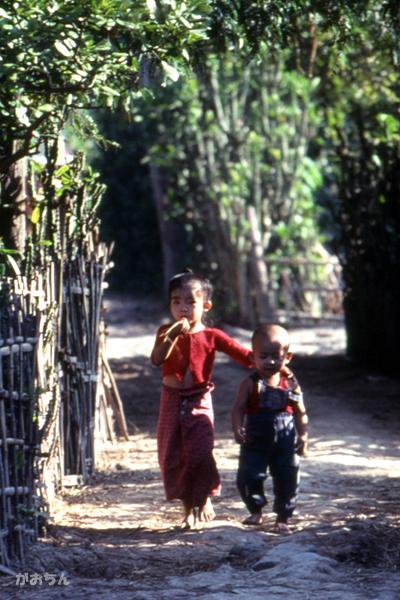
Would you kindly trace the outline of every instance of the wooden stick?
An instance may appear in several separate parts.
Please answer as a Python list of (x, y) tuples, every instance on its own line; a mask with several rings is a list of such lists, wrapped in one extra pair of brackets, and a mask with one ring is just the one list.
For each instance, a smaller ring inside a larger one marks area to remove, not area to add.
[(126, 440), (129, 440), (129, 435), (125, 418), (123, 406), (119, 392), (111, 369), (107, 359), (103, 351), (101, 357), (102, 363), (105, 369), (111, 383), (114, 398), (117, 410), (115, 415), (121, 432), (123, 436)]

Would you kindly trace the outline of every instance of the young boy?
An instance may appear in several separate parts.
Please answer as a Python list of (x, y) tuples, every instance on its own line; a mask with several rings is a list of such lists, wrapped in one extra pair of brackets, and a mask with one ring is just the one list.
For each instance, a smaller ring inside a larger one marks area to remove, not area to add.
[(240, 385), (232, 413), (232, 426), (235, 440), (241, 445), (237, 478), (238, 490), (251, 515), (243, 523), (254, 525), (262, 523), (262, 508), (267, 502), (264, 492), (264, 483), (268, 466), (272, 477), (274, 497), (273, 510), (276, 514), (275, 530), (282, 533), (291, 533), (287, 522), (294, 512), (298, 492), (299, 476), (299, 455), (304, 456), (307, 451), (307, 425), (308, 421), (300, 387), (291, 371), (286, 366), (293, 356), (289, 349), (289, 334), (283, 327), (275, 324), (261, 324), (255, 330), (252, 337), (252, 345), (256, 372), (245, 379)]

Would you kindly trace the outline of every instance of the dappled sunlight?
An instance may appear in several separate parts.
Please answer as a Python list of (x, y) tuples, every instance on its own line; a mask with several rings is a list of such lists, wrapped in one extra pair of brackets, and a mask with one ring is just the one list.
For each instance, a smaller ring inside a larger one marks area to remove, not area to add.
[(388, 470), (387, 477), (395, 476), (394, 469), (396, 469), (399, 473), (400, 464), (399, 460), (391, 458), (384, 459), (380, 458), (366, 457), (359, 456), (358, 454), (348, 451), (341, 453), (333, 452), (328, 455), (320, 455), (318, 458), (318, 462), (323, 463), (333, 463), (341, 465), (359, 467), (363, 467), (371, 470), (371, 475), (377, 474), (382, 470)]
[[(240, 447), (233, 439), (230, 422), (230, 412), (238, 384), (249, 372), (221, 356), (217, 361), (214, 374), (216, 388), (213, 394), (216, 426), (215, 454), (221, 478), (222, 494), (212, 500), (217, 517), (197, 531), (183, 531), (180, 527), (183, 517), (180, 501), (166, 503), (158, 465), (155, 432), (159, 405), (160, 373), (151, 367), (148, 357), (154, 339), (147, 324), (123, 331), (121, 323), (115, 322), (120, 331), (114, 330), (111, 363), (117, 381), (132, 434), (126, 442), (119, 440), (105, 444), (97, 457), (96, 473), (88, 486), (68, 489), (57, 513), (49, 538), (60, 544), (59, 559), (65, 561), (66, 547), (70, 556), (69, 571), (87, 577), (124, 577), (143, 578), (152, 587), (155, 578), (206, 572), (237, 564), (229, 561), (232, 549), (253, 548), (256, 543), (265, 551), (286, 541), (274, 532), (273, 493), (271, 476), (264, 482), (268, 503), (264, 509), (262, 524), (250, 528), (242, 523), (248, 514), (237, 490), (236, 477)], [(353, 564), (362, 561), (370, 565), (390, 564), (387, 556), (396, 556), (394, 532), (398, 526), (398, 500), (400, 492), (399, 442), (394, 420), (378, 419), (383, 413), (383, 400), (376, 406), (376, 393), (382, 382), (370, 382), (341, 356), (328, 356), (329, 348), (337, 348), (334, 338), (342, 340), (340, 328), (327, 335), (320, 328), (310, 329), (294, 337), (297, 359), (294, 367), (305, 392), (310, 418), (310, 444), (308, 457), (301, 460), (301, 478), (298, 505), (291, 523), (296, 548), (310, 544), (322, 555)], [(388, 540), (386, 558), (382, 564), (377, 551), (382, 544), (381, 533)], [(249, 344), (249, 331), (232, 328), (236, 338), (242, 335), (244, 344)], [(239, 560), (237, 565), (241, 570), (248, 564)], [(78, 563), (75, 559), (78, 551), (81, 559)]]
[(340, 465), (344, 467), (361, 467), (361, 471), (354, 470), (353, 473), (368, 476), (384, 475), (388, 477), (394, 477), (400, 473), (400, 461), (398, 457), (390, 455), (391, 450), (381, 444), (371, 443), (367, 440), (361, 439), (357, 436), (349, 436), (343, 439), (324, 440), (316, 441), (311, 440), (310, 449), (310, 455), (309, 459), (321, 463), (325, 463)]
[(154, 342), (155, 332), (146, 335), (142, 335), (139, 340), (133, 334), (133, 332), (126, 330), (123, 335), (110, 337), (107, 341), (107, 354), (114, 359), (118, 360), (123, 358), (128, 359), (137, 354), (144, 354)]

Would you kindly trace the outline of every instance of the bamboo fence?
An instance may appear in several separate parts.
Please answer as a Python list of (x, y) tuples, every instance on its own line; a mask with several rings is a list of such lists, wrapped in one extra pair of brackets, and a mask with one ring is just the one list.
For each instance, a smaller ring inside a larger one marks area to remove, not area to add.
[(269, 296), (277, 317), (288, 322), (309, 322), (313, 323), (323, 321), (335, 323), (343, 323), (343, 293), (342, 270), (338, 259), (334, 256), (327, 256), (312, 260), (300, 258), (268, 258), (266, 261), (269, 274), (270, 285)]
[(0, 300), (0, 500), (1, 504), (0, 517), (0, 564), (5, 565), (9, 564), (10, 556), (17, 554), (23, 561), (28, 544), (37, 537), (39, 525), (38, 498), (35, 493), (35, 481), (37, 477), (35, 458), (38, 450), (37, 428), (35, 427), (36, 407), (35, 396), (32, 388), (33, 378), (34, 352), (36, 341), (36, 325), (34, 316), (27, 314), (23, 304), (18, 297), (10, 298), (10, 289), (3, 287)]
[(102, 315), (102, 299), (105, 275), (110, 265), (109, 257), (111, 249), (99, 241), (97, 210), (104, 188), (90, 169), (86, 169), (82, 155), (68, 156), (61, 138), (46, 140), (41, 149), (42, 155), (24, 162), (31, 208), (39, 212), (35, 219), (29, 218), (29, 233), (22, 259), (18, 265), (10, 252), (6, 253), (10, 276), (0, 278), (0, 570), (6, 570), (11, 561), (23, 561), (28, 545), (37, 538), (41, 526), (51, 512), (53, 500), (62, 487), (88, 481), (95, 468), (97, 451), (104, 442), (112, 442), (117, 435), (128, 437), (122, 405), (113, 376), (105, 355), (105, 327)]
[(99, 243), (90, 245), (85, 256), (77, 253), (73, 259), (65, 263), (54, 260), (29, 280), (20, 273), (17, 263), (9, 256), (15, 276), (2, 286), (0, 301), (0, 492), (1, 510), (0, 533), (0, 564), (6, 567), (16, 560), (23, 563), (27, 548), (37, 537), (51, 510), (54, 498), (62, 487), (88, 481), (95, 468), (96, 454), (105, 441), (114, 441), (116, 434), (128, 438), (123, 408), (113, 376), (105, 355), (105, 326), (102, 316), (102, 298), (105, 274), (109, 263), (109, 250), (105, 245)]

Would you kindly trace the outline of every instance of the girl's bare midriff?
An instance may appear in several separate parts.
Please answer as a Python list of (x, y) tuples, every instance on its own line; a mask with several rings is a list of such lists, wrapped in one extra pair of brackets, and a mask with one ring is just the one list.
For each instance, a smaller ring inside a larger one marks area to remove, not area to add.
[(193, 386), (193, 378), (191, 372), (187, 370), (182, 380), (177, 378), (176, 376), (172, 374), (164, 376), (162, 380), (164, 385), (174, 388), (182, 389), (189, 388)]

